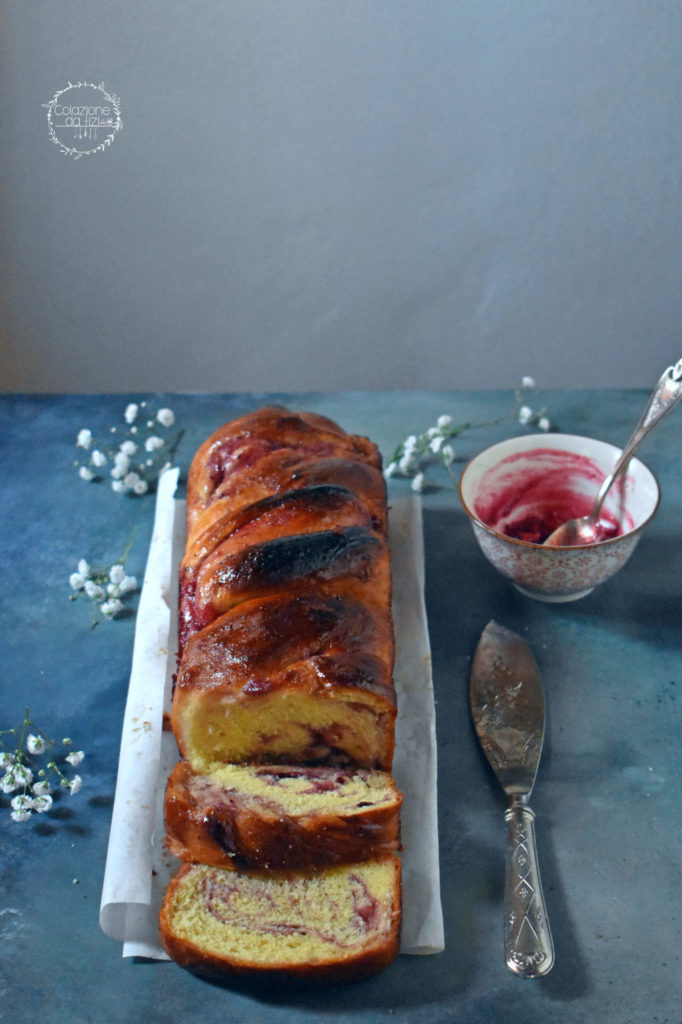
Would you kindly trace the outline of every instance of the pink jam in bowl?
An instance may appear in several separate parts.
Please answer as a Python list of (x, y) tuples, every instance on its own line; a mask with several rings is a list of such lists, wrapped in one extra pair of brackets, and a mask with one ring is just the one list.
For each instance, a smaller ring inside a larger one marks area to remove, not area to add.
[[(605, 474), (590, 458), (566, 450), (547, 448), (536, 448), (507, 456), (491, 469), (480, 482), (472, 509), (479, 520), (500, 534), (530, 543), (541, 544), (560, 525), (570, 519), (586, 515), (590, 512)], [(622, 507), (622, 484), (618, 480), (609, 491), (608, 506), (603, 507), (599, 525), (599, 541), (619, 536), (631, 530), (634, 525), (632, 518)]]

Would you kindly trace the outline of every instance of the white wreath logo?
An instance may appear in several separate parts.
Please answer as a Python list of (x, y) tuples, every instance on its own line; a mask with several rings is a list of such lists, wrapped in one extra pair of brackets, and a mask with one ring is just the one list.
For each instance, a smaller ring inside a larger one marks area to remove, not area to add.
[[(120, 100), (115, 94), (107, 92), (103, 83), (96, 85), (92, 83), (80, 81), (76, 83), (68, 82), (66, 87), (56, 92), (49, 103), (41, 104), (47, 111), (47, 118), (50, 138), (63, 154), (78, 159), (83, 156), (105, 151), (122, 127)], [(101, 101), (81, 103), (76, 102), (74, 97), (65, 97), (70, 91), (88, 89), (101, 94)], [(70, 133), (74, 139), (82, 140), (87, 139), (98, 144), (90, 148), (81, 148), (63, 141), (58, 132), (64, 136)], [(98, 142), (100, 131), (107, 131), (105, 138)]]

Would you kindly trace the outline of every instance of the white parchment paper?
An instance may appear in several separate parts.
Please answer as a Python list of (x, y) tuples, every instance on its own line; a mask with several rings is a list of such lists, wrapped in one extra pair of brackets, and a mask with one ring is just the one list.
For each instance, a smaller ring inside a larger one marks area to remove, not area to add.
[[(158, 486), (154, 527), (139, 606), (129, 688), (123, 724), (118, 773), (100, 911), (100, 926), (107, 935), (123, 943), (123, 956), (168, 959), (158, 940), (158, 913), (166, 887), (178, 864), (164, 847), (163, 800), (166, 780), (179, 756), (172, 733), (163, 731), (163, 711), (169, 712), (177, 637), (177, 570), (184, 547), (185, 503), (174, 498), (179, 472), (175, 469), (163, 473)], [(420, 501), (412, 497), (394, 502), (389, 515), (393, 578), (393, 609), (396, 639), (395, 683), (398, 699), (394, 777), (405, 796), (401, 818), (403, 874), (403, 917), (401, 952), (411, 954), (437, 953), (444, 948), (438, 850), (435, 712), (427, 625), (423, 594), (423, 546)]]
[(393, 772), (397, 786), (405, 794), (400, 816), (403, 848), (403, 916), (401, 942), (401, 953), (427, 954), (440, 952), (445, 946), (440, 890), (437, 803), (437, 757), (434, 696), (432, 683), (431, 658), (424, 595), (424, 553), (420, 499), (413, 497), (392, 503), (389, 516), (393, 585), (393, 611), (396, 651), (394, 678), (398, 703), (396, 730), (396, 749)]

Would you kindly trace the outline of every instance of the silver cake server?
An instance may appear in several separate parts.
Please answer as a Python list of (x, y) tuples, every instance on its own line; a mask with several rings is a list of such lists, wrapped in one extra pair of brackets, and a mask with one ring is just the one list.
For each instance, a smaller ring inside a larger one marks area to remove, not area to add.
[(528, 803), (535, 780), (544, 738), (544, 696), (537, 666), (531, 651), (523, 639), (492, 620), (482, 633), (475, 653), (471, 674), (470, 697), (473, 720), (483, 749), (510, 802), (505, 815), (507, 839), (504, 932), (504, 954), (508, 970), (524, 978), (539, 977), (549, 972), (554, 962), (554, 948), (542, 890), (536, 852), (534, 828), (535, 815)]

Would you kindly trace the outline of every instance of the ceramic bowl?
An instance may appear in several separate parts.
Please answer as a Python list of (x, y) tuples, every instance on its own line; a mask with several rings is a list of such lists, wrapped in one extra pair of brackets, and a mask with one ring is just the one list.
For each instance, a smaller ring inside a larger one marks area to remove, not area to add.
[(631, 460), (625, 480), (613, 485), (603, 507), (607, 518), (620, 526), (621, 534), (587, 546), (543, 547), (542, 536), (567, 519), (589, 513), (600, 485), (617, 460), (621, 449), (601, 441), (571, 434), (524, 435), (504, 441), (481, 452), (466, 467), (460, 478), (459, 494), (481, 550), (494, 567), (525, 595), (547, 602), (565, 602), (580, 599), (617, 572), (631, 556), (644, 528), (656, 511), (660, 497), (659, 485), (650, 470), (635, 457)]

